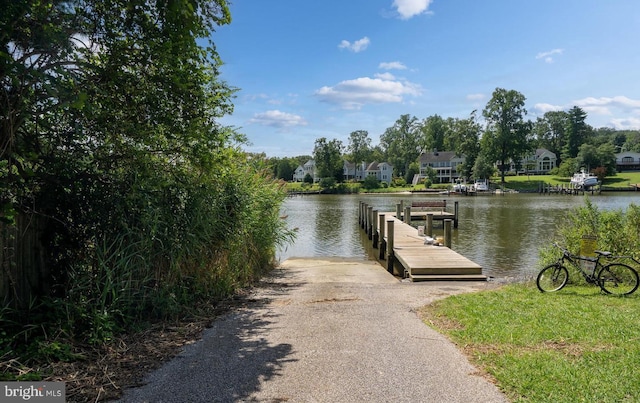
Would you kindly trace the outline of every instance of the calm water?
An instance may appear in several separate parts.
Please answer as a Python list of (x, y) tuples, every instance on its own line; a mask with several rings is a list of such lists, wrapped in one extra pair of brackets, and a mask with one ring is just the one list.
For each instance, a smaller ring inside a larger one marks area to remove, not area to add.
[[(278, 253), (281, 261), (291, 257), (326, 257), (371, 258), (373, 251), (368, 240), (358, 225), (358, 203), (362, 201), (379, 210), (394, 212), (396, 204), (401, 201), (422, 200), (426, 198), (447, 199), (447, 204), (453, 206), (454, 201), (459, 201), (459, 228), (453, 231), (452, 249), (483, 266), (483, 274), (498, 277), (530, 277), (537, 273), (536, 264), (539, 248), (548, 243), (555, 230), (556, 226), (571, 209), (584, 203), (584, 196), (523, 194), (480, 196), (472, 197), (396, 194), (392, 195), (313, 195), (286, 199), (283, 208), (289, 227), (299, 229), (296, 241)], [(631, 203), (640, 204), (640, 192), (626, 192), (589, 196), (595, 205), (603, 209), (624, 209)], [(436, 234), (442, 231), (438, 228)]]

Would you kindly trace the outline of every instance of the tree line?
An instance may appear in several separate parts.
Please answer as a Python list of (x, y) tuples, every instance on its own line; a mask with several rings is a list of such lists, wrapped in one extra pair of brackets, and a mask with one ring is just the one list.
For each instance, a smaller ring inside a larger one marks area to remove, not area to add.
[(444, 118), (436, 114), (421, 120), (417, 117), (406, 114), (399, 117), (394, 124), (381, 134), (379, 144), (373, 146), (368, 131), (358, 130), (351, 132), (346, 146), (339, 140), (316, 139), (312, 156), (301, 156), (290, 158), (271, 158), (270, 163), (274, 176), (286, 180), (291, 180), (294, 170), (309, 159), (314, 157), (320, 177), (332, 177), (342, 182), (343, 161), (358, 162), (387, 161), (393, 165), (395, 176), (410, 182), (414, 174), (419, 172), (418, 158), (421, 153), (435, 151), (454, 151), (457, 155), (465, 157), (465, 162), (457, 168), (460, 175), (467, 178), (487, 178), (493, 175), (496, 168), (502, 180), (514, 161), (518, 170), (530, 168), (519, 166), (522, 159), (538, 148), (544, 148), (556, 154), (558, 166), (554, 173), (564, 176), (570, 176), (582, 167), (606, 175), (615, 174), (615, 153), (622, 151), (640, 152), (640, 130), (621, 131), (608, 128), (594, 128), (586, 123), (587, 113), (577, 105), (566, 111), (550, 111), (532, 121), (526, 118), (525, 96), (517, 91), (496, 88), (480, 115), (474, 109), (467, 118)]

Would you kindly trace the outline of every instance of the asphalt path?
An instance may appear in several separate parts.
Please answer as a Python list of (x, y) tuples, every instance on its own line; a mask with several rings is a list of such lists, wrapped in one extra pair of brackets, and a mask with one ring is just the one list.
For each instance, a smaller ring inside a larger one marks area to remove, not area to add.
[(507, 402), (506, 397), (476, 369), (449, 340), (423, 323), (415, 312), (418, 308), (444, 296), (482, 289), (490, 286), (485, 282), (405, 283), (396, 279), (374, 261), (316, 259), (288, 259), (257, 287), (248, 298), (248, 302), (217, 319), (198, 342), (187, 346), (182, 353), (146, 378), (144, 386), (126, 391), (120, 402), (413, 402)]

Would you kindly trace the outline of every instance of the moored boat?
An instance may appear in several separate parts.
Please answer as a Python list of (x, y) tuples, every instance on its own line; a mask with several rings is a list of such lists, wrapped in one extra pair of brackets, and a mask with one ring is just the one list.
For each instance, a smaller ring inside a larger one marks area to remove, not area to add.
[(476, 180), (473, 186), (476, 192), (485, 192), (489, 191), (489, 187), (488, 180), (484, 179), (485, 180)]
[(587, 172), (582, 168), (581, 171), (573, 175), (570, 181), (571, 185), (575, 188), (587, 189), (598, 184), (598, 180), (597, 176)]

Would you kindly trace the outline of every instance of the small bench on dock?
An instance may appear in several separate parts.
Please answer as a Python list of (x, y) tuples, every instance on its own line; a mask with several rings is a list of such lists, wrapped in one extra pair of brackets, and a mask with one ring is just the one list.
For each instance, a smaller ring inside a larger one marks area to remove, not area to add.
[(436, 211), (445, 212), (446, 206), (447, 205), (446, 200), (430, 200), (428, 201), (412, 201), (411, 204), (412, 212), (415, 208), (417, 211)]
[[(411, 220), (427, 220), (427, 215), (431, 215), (433, 220), (443, 221), (446, 219), (452, 219), (454, 223), (454, 228), (458, 228), (458, 201), (454, 202), (454, 211), (450, 212), (446, 210), (447, 206), (447, 200), (413, 200), (405, 205), (411, 209)], [(404, 219), (404, 211), (399, 211), (398, 218)]]

